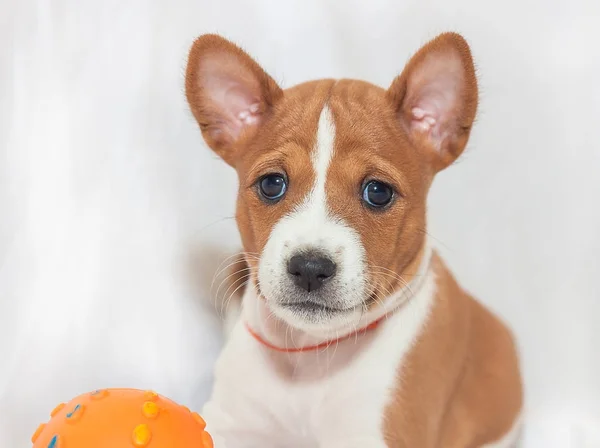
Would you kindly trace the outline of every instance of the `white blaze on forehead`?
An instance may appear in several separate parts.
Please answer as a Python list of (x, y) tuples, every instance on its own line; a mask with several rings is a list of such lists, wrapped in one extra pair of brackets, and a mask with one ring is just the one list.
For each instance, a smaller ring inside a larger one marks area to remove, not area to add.
[(315, 183), (307, 201), (311, 207), (322, 208), (322, 212), (326, 213), (327, 208), (325, 187), (327, 175), (333, 154), (336, 129), (331, 111), (326, 104), (320, 114), (318, 125), (316, 143), (311, 159), (315, 172)]

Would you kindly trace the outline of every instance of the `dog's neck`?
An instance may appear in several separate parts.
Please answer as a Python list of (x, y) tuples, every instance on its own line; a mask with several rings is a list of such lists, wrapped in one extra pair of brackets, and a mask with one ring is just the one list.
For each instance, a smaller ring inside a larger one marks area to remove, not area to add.
[(419, 300), (421, 290), (426, 282), (431, 280), (432, 270), (431, 266), (432, 254), (429, 244), (425, 244), (417, 272), (408, 283), (383, 300), (381, 304), (368, 310), (361, 316), (360, 321), (343, 327), (333, 328), (324, 328), (319, 331), (309, 332), (293, 327), (277, 317), (273, 314), (264, 298), (259, 295), (253, 282), (249, 282), (244, 297), (242, 320), (247, 329), (256, 339), (255, 343), (262, 343), (266, 351), (272, 356), (286, 359), (295, 364), (295, 369), (305, 359), (310, 359), (317, 355), (325, 359), (328, 352), (336, 352), (336, 357), (342, 356), (342, 352), (347, 351), (349, 355), (372, 337), (369, 333), (377, 327), (373, 324), (385, 323), (390, 317), (403, 314), (407, 303), (414, 300)]

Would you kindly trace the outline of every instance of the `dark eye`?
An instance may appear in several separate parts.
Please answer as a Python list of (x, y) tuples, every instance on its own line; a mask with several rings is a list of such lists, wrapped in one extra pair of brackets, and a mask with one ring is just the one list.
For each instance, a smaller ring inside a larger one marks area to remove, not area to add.
[(368, 204), (373, 207), (380, 208), (385, 206), (389, 204), (393, 197), (393, 189), (388, 185), (384, 183), (377, 181), (370, 181), (364, 187), (362, 196), (364, 201)]
[(269, 201), (275, 201), (281, 199), (285, 193), (287, 187), (285, 178), (281, 175), (277, 174), (270, 174), (263, 177), (259, 182), (259, 192), (263, 198)]

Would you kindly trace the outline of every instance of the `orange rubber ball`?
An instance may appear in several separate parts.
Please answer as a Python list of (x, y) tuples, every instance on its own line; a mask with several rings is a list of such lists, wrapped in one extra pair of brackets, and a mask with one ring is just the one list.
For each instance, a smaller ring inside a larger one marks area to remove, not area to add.
[(50, 422), (40, 425), (32, 437), (33, 448), (168, 448), (214, 448), (210, 435), (205, 430), (205, 422), (198, 414), (154, 392), (131, 389), (104, 389), (79, 396), (65, 404), (61, 404), (52, 411)]

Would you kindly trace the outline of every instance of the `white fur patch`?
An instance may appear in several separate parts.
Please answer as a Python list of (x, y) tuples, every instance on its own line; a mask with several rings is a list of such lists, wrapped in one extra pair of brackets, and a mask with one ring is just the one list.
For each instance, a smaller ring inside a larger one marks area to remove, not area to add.
[(336, 129), (332, 114), (328, 106), (325, 106), (320, 114), (317, 132), (317, 138), (316, 147), (313, 153), (312, 161), (316, 176), (315, 184), (310, 196), (308, 202), (313, 209), (326, 215), (327, 214), (325, 185), (327, 174), (334, 151), (334, 146)]

